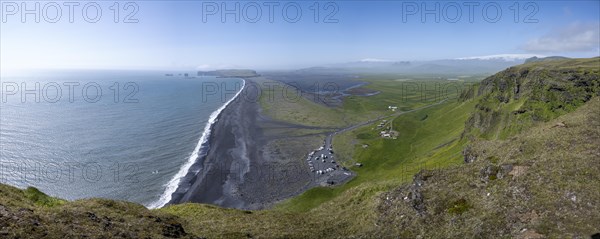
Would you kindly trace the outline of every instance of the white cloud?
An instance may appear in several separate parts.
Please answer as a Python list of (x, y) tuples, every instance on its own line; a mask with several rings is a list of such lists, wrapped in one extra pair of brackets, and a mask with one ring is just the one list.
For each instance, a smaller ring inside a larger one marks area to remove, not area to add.
[(533, 57), (545, 57), (545, 56), (537, 54), (499, 54), (497, 55), (477, 56), (469, 57), (455, 58), (458, 60), (495, 60), (514, 61), (527, 59)]
[(575, 23), (563, 28), (559, 28), (544, 36), (530, 40), (522, 48), (525, 50), (531, 52), (598, 52), (600, 45), (600, 23), (587, 24)]
[(196, 70), (204, 71), (211, 70), (228, 69), (232, 69), (245, 68), (238, 65), (226, 64), (213, 64), (215, 65), (207, 64), (200, 64), (195, 67)]
[(385, 59), (371, 58), (364, 58), (366, 59), (361, 59), (360, 62), (391, 62), (393, 61)]
[(198, 66), (197, 65), (196, 70), (210, 70), (214, 68), (210, 66), (212, 65), (207, 64), (203, 64)]

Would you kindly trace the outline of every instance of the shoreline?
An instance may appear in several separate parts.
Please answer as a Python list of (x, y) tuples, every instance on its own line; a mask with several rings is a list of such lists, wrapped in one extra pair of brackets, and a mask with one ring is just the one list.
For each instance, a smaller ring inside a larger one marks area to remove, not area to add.
[(265, 209), (276, 203), (298, 195), (315, 186), (331, 186), (332, 179), (336, 185), (345, 183), (355, 175), (350, 172), (346, 175), (341, 173), (329, 175), (319, 175), (311, 171), (305, 160), (306, 155), (316, 147), (323, 144), (328, 135), (338, 129), (308, 126), (278, 121), (263, 115), (259, 97), (262, 92), (259, 83), (267, 79), (258, 77), (256, 78), (244, 78), (246, 86), (242, 91), (242, 96), (235, 98), (220, 114), (217, 121), (212, 125), (205, 156), (196, 161), (178, 189), (173, 193), (171, 199), (166, 205), (192, 202), (217, 205), (222, 207), (249, 210)]
[(165, 190), (157, 201), (148, 206), (148, 208), (160, 208), (172, 203), (174, 195), (176, 195), (181, 190), (185, 190), (187, 185), (193, 177), (189, 177), (197, 170), (201, 170), (195, 167), (201, 162), (205, 160), (207, 152), (210, 147), (210, 138), (215, 125), (223, 115), (223, 111), (234, 101), (237, 99), (246, 86), (246, 79), (240, 78), (242, 81), (241, 89), (236, 93), (237, 94), (211, 113), (200, 138), (194, 150), (185, 163), (181, 166), (179, 170), (165, 186)]
[[(214, 204), (232, 207), (242, 207), (243, 203), (230, 196), (232, 190), (231, 179), (239, 184), (242, 178), (231, 178), (237, 175), (248, 173), (250, 160), (246, 155), (248, 146), (252, 147), (253, 140), (241, 140), (238, 134), (243, 134), (247, 136), (257, 134), (256, 129), (251, 133), (246, 130), (252, 130), (253, 127), (238, 127), (240, 122), (246, 126), (250, 126), (255, 124), (243, 120), (255, 119), (253, 112), (257, 112), (258, 108), (251, 106), (258, 106), (247, 101), (244, 97), (237, 97), (231, 101), (229, 105), (219, 114), (217, 121), (211, 127), (211, 132), (207, 140), (206, 155), (198, 159), (194, 164), (198, 170), (192, 170), (185, 176), (187, 184), (181, 185), (178, 190), (174, 192), (170, 201), (165, 205), (189, 202), (197, 202)], [(240, 143), (245, 144), (242, 149), (235, 150)], [(250, 83), (247, 79), (243, 79), (246, 85)], [(244, 87), (239, 93), (243, 92), (248, 87)]]

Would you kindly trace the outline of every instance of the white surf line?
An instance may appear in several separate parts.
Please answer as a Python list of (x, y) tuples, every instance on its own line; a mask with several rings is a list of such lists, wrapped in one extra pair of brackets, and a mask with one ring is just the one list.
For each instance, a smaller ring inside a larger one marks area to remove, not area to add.
[(188, 173), (191, 166), (195, 163), (198, 158), (200, 150), (202, 146), (208, 139), (210, 135), (212, 125), (217, 122), (218, 117), (223, 110), (234, 100), (238, 97), (245, 87), (246, 81), (242, 79), (243, 84), (240, 90), (236, 94), (236, 95), (216, 110), (212, 112), (197, 145), (185, 164), (183, 164), (177, 174), (165, 185), (166, 187), (164, 192), (156, 202), (150, 204), (148, 208), (152, 209), (156, 208), (160, 208), (167, 204), (172, 199), (172, 195), (178, 188), (182, 178)]

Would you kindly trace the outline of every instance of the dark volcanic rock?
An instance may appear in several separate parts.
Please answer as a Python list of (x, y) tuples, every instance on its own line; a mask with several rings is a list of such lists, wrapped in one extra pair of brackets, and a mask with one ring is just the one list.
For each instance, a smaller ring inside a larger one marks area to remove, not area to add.
[(489, 165), (480, 170), (480, 177), (481, 181), (486, 182), (486, 183), (492, 180), (498, 179), (497, 178), (497, 176), (499, 171), (499, 167), (494, 165)]
[(467, 163), (471, 163), (477, 160), (478, 155), (474, 152), (473, 151), (471, 146), (469, 145), (465, 147), (462, 153), (464, 157), (464, 162)]
[(409, 196), (412, 206), (417, 212), (420, 215), (425, 215), (427, 211), (424, 201), (424, 196), (422, 192), (422, 187), (424, 186), (425, 182), (428, 178), (432, 176), (430, 171), (422, 170), (417, 174), (413, 177), (413, 183), (409, 189)]
[(504, 178), (509, 173), (513, 170), (513, 165), (511, 164), (504, 164), (502, 165), (501, 165), (499, 170), (497, 174), (497, 178), (500, 179)]
[(169, 223), (164, 226), (163, 227), (162, 232), (163, 230), (163, 236), (173, 238), (179, 238), (186, 235), (186, 233), (184, 229), (180, 223)]

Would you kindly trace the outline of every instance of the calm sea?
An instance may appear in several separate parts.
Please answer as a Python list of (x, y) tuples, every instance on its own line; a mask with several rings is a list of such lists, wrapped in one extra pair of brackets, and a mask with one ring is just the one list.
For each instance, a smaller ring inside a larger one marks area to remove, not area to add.
[(162, 206), (170, 197), (169, 193), (176, 189), (178, 178), (186, 173), (185, 166), (196, 159), (201, 139), (212, 114), (234, 97), (243, 84), (242, 79), (216, 78), (212, 77), (188, 78), (179, 75), (167, 76), (162, 72), (104, 71), (64, 71), (60, 72), (41, 72), (18, 76), (2, 76), (2, 85), (0, 111), (0, 182), (22, 188), (33, 186), (50, 195), (72, 200), (81, 198), (100, 197), (138, 202), (150, 207)]

